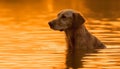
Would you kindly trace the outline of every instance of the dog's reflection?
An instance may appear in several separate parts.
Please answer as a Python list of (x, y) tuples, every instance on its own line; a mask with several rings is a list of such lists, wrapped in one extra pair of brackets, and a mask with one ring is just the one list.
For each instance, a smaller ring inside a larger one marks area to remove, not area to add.
[(70, 69), (70, 68), (74, 69), (83, 68), (83, 63), (82, 59), (88, 54), (91, 54), (99, 52), (96, 50), (76, 50), (76, 51), (72, 49), (73, 50), (69, 49), (67, 50), (66, 59), (66, 69)]

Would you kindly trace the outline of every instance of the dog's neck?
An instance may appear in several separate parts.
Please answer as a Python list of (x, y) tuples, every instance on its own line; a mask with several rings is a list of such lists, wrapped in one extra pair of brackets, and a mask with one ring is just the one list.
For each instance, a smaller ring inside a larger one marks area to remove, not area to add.
[[(87, 35), (91, 35), (90, 34), (85, 27), (84, 24), (82, 25), (78, 28), (76, 29), (70, 28), (66, 30), (65, 29), (66, 38), (68, 45), (69, 46), (73, 46), (71, 47), (75, 46), (77, 46), (75, 45), (83, 42), (81, 41), (88, 40), (86, 39), (90, 37)], [(78, 40), (79, 39), (79, 41), (75, 41)]]
[(65, 31), (66, 36), (69, 37), (77, 37), (77, 36), (81, 38), (85, 37), (88, 33), (89, 35), (89, 33), (86, 28), (84, 24), (82, 25), (78, 28), (77, 29), (71, 28), (70, 28), (66, 30)]

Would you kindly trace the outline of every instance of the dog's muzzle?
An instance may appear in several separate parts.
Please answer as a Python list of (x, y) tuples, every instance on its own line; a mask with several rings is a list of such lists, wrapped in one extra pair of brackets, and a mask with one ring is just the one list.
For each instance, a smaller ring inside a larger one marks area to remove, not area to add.
[(48, 23), (51, 28), (53, 27), (53, 23), (51, 22)]
[(54, 23), (55, 22), (48, 22), (49, 25), (51, 29), (55, 30), (64, 31), (64, 29), (56, 29)]

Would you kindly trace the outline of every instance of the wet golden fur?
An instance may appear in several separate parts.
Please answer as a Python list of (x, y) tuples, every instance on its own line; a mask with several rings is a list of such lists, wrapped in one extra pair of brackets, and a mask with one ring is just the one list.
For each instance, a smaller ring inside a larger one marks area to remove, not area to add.
[(78, 67), (82, 67), (82, 62), (81, 60), (86, 53), (96, 52), (95, 51), (95, 49), (102, 49), (106, 48), (104, 44), (94, 36), (90, 33), (89, 33), (84, 24), (85, 20), (83, 16), (79, 13), (75, 11), (71, 10), (64, 10), (59, 13), (57, 18), (49, 22), (50, 27), (55, 30), (64, 31), (66, 35), (67, 49), (68, 47), (67, 51), (66, 60), (67, 69), (69, 69), (71, 67), (75, 69), (80, 68)]

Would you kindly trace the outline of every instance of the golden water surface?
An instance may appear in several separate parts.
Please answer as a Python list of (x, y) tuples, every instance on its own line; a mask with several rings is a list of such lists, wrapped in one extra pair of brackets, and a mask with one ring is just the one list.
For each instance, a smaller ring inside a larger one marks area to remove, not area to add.
[[(113, 18), (108, 18), (107, 15), (111, 16), (109, 11), (108, 15), (105, 11), (104, 14), (106, 17), (103, 16), (103, 11), (99, 12), (100, 11), (94, 11), (94, 8), (91, 7), (91, 9), (87, 9), (86, 5), (85, 7), (87, 1), (85, 0), (81, 0), (81, 2), (76, 2), (78, 0), (68, 0), (70, 1), (68, 4), (64, 3), (69, 1), (67, 0), (64, 1), (62, 0), (59, 2), (52, 0), (4, 0), (0, 1), (0, 69), (63, 69), (66, 67), (65, 63), (66, 45), (64, 32), (55, 31), (50, 29), (48, 25), (48, 21), (49, 21), (55, 17), (59, 10), (67, 8), (71, 8), (83, 12), (87, 20), (86, 25), (89, 31), (101, 40), (107, 47), (107, 49), (101, 50), (96, 54), (87, 54), (89, 55), (83, 58), (84, 63), (83, 64), (84, 68), (80, 68), (83, 69), (120, 69), (120, 24), (120, 20), (119, 16), (115, 14), (117, 16)], [(114, 13), (119, 11), (114, 10), (113, 14)], [(63, 1), (63, 5), (60, 5), (62, 1)], [(80, 3), (80, 7), (78, 7), (79, 3)], [(92, 11), (93, 9), (94, 13)]]

